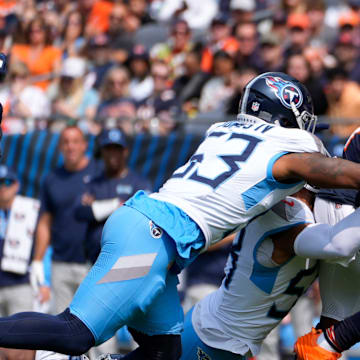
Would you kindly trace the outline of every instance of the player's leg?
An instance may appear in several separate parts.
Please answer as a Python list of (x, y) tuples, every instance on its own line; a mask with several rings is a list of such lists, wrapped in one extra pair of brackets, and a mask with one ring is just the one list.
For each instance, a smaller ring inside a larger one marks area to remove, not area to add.
[(93, 344), (99, 344), (111, 337), (117, 329), (126, 323), (129, 319), (137, 314), (147, 311), (154, 298), (164, 290), (168, 267), (175, 258), (175, 246), (170, 238), (159, 229), (155, 236), (147, 218), (135, 210), (125, 206), (114, 213), (109, 219), (104, 228), (101, 253), (97, 261), (76, 293), (69, 310), (57, 316), (35, 313), (20, 313), (10, 317), (0, 319), (0, 346), (16, 348), (41, 349), (76, 355), (86, 352)]
[(42, 313), (30, 312), (26, 312), (18, 313), (8, 317), (0, 318), (0, 346), (8, 348), (37, 350), (38, 349), (55, 351), (56, 352), (75, 355), (81, 355), (94, 345), (94, 337), (88, 328), (75, 316), (71, 314), (68, 309), (57, 316)]
[(181, 360), (196, 360), (200, 359), (209, 360), (239, 360), (246, 358), (230, 352), (217, 349), (207, 346), (198, 336), (193, 327), (192, 322), (192, 315), (193, 309), (186, 314), (184, 326), (184, 330), (181, 336), (183, 351), (181, 358)]
[(354, 284), (360, 276), (360, 257), (358, 253), (354, 261), (353, 261), (346, 267), (337, 264), (333, 264), (325, 262), (321, 262), (319, 275), (320, 291), (322, 303), (322, 311), (320, 324), (320, 328), (323, 329), (335, 324), (333, 322), (329, 324), (330, 320), (329, 319), (340, 321), (354, 313), (360, 311), (360, 290), (358, 286), (354, 286)]
[[(132, 319), (146, 313), (156, 297), (165, 290), (168, 270), (175, 258), (176, 251), (174, 242), (168, 235), (159, 228), (156, 232), (151, 231), (153, 226), (149, 219), (136, 210), (126, 206), (116, 211), (107, 221), (103, 230), (101, 252), (96, 262), (86, 278), (78, 289), (70, 306), (70, 311), (84, 322), (92, 332), (97, 346), (113, 336), (117, 329), (128, 323)], [(156, 324), (153, 329), (156, 331)]]
[(181, 339), (180, 334), (183, 329), (183, 320), (184, 316), (177, 290), (178, 280), (176, 275), (169, 273), (166, 279), (166, 287), (165, 291), (156, 297), (148, 311), (144, 314), (140, 314), (132, 319), (128, 324), (130, 332), (140, 347), (133, 352), (124, 359), (137, 359), (176, 360), (180, 359), (181, 353)]

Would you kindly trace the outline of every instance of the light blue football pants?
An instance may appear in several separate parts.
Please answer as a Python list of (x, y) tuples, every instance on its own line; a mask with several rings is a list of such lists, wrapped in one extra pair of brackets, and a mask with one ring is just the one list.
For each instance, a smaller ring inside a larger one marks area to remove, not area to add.
[(176, 250), (174, 242), (162, 229), (158, 228), (145, 216), (133, 208), (126, 206), (122, 206), (110, 216), (103, 229), (101, 252), (96, 262), (78, 289), (70, 305), (70, 312), (83, 321), (93, 334), (97, 345), (102, 343), (114, 335), (116, 331), (125, 324), (139, 331), (149, 335), (170, 334), (179, 334), (183, 328), (183, 314), (176, 287), (178, 282), (177, 276), (168, 272), (176, 256)]

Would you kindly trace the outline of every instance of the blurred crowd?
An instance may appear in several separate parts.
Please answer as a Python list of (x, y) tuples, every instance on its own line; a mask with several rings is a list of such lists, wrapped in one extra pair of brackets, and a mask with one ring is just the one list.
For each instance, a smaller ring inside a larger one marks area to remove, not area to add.
[(22, 133), (36, 129), (48, 128), (59, 132), (66, 124), (75, 123), (86, 133), (97, 134), (104, 128), (121, 127), (126, 134), (146, 133), (164, 135), (183, 128), (184, 124), (202, 114), (215, 116), (220, 119), (237, 114), (238, 104), (244, 84), (260, 71), (284, 71), (304, 82), (313, 96), (316, 114), (328, 116), (337, 120), (332, 129), (333, 133), (346, 138), (356, 126), (360, 109), (360, 0), (332, 1), (328, 0), (133, 0), (0, 0), (0, 50), (9, 57), (9, 69), (0, 84), (0, 100), (4, 108), (4, 133)]

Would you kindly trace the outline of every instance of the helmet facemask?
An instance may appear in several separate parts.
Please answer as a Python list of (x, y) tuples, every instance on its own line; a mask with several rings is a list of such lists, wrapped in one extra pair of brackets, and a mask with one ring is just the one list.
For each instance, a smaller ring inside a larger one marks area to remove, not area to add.
[(316, 132), (315, 131), (317, 120), (317, 116), (313, 114), (312, 114), (305, 110), (300, 113), (296, 106), (294, 102), (291, 102), (291, 108), (293, 112), (300, 129), (308, 131), (312, 133)]

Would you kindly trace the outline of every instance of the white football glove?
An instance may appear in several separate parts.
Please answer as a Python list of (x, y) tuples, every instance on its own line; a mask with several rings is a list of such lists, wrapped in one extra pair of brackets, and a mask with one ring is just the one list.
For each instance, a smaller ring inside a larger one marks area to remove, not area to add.
[(45, 280), (44, 269), (43, 262), (38, 260), (34, 260), (31, 264), (30, 269), (30, 282), (33, 290), (36, 295), (39, 291), (39, 287), (44, 284)]

